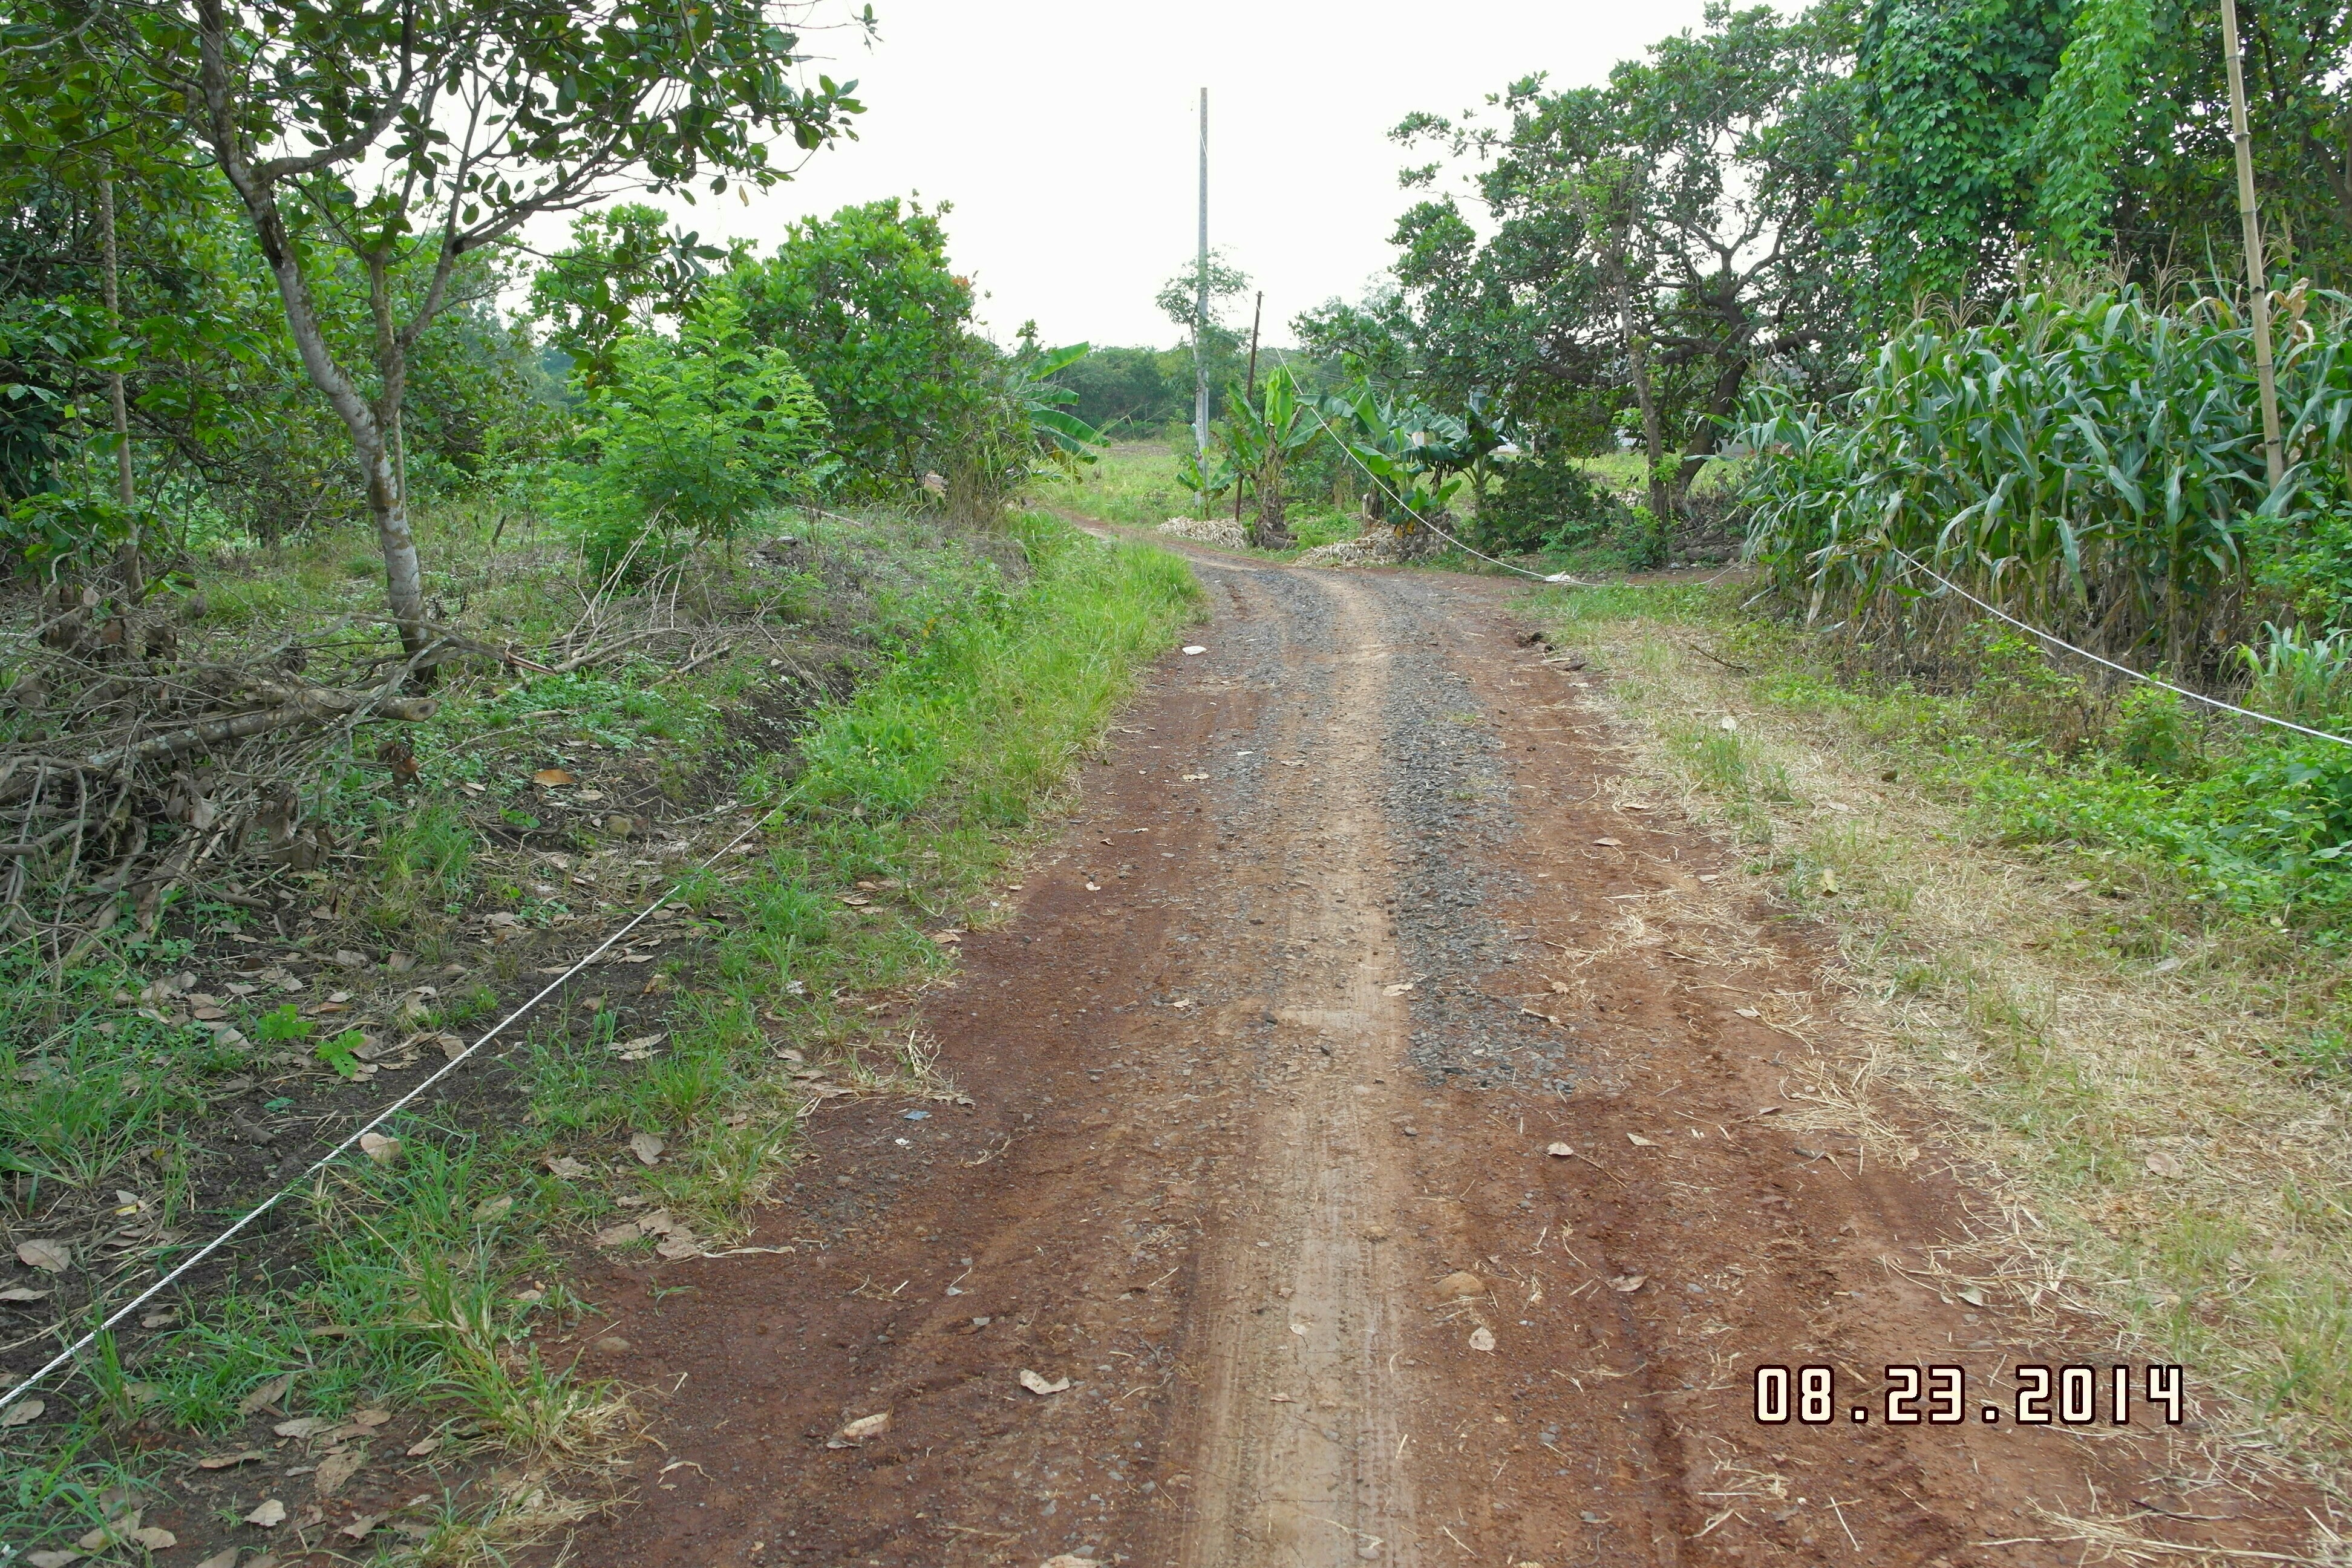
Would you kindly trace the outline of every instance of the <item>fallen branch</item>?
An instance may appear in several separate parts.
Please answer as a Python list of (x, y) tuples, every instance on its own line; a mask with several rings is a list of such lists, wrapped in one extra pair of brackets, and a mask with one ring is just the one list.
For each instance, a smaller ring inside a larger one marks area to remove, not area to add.
[[(320, 692), (297, 703), (205, 721), (166, 732), (140, 742), (99, 752), (79, 764), (89, 771), (105, 773), (128, 763), (140, 763), (217, 745), (294, 725), (323, 722), (357, 712), (373, 700), (357, 694)], [(391, 699), (374, 702), (372, 716), (413, 723), (428, 719), (438, 710), (438, 702), (428, 699)]]

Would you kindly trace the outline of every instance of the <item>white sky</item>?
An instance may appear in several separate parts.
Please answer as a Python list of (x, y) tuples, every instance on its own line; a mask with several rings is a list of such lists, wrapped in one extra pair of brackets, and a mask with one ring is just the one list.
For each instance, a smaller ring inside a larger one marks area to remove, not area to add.
[(1336, 294), (1351, 300), (1392, 257), (1387, 237), (1411, 198), (1395, 182), (1408, 155), (1384, 133), (1412, 110), (1454, 114), (1520, 76), (1544, 69), (1559, 87), (1591, 82), (1654, 40), (1700, 22), (1701, 0), (1632, 5), (1592, 0), (1456, 0), (1444, 6), (1390, 0), (1202, 0), (1192, 5), (1077, 5), (1070, 0), (873, 0), (881, 38), (869, 51), (845, 32), (811, 37), (826, 73), (860, 82), (859, 140), (818, 153), (795, 181), (740, 205), (733, 194), (680, 212), (703, 235), (751, 237), (765, 253), (794, 217), (892, 195), (950, 201), (950, 257), (986, 292), (981, 316), (1000, 341), (1034, 317), (1047, 342), (1168, 345), (1180, 336), (1150, 300), (1195, 247), (1197, 91), (1210, 89), (1211, 237), (1265, 291), (1269, 342), (1288, 342), (1288, 319)]

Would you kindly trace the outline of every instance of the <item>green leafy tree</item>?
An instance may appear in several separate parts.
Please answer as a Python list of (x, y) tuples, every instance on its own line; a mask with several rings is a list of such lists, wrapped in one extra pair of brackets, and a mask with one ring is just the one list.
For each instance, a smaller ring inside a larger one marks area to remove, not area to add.
[[(104, 55), (135, 110), (183, 122), (232, 190), (274, 284), (304, 371), (348, 431), (386, 568), (388, 605), (411, 657), (422, 657), (432, 638), (405, 487), (401, 417), (414, 349), (449, 300), (460, 264), (541, 213), (582, 209), (630, 183), (667, 191), (772, 184), (787, 176), (767, 150), (781, 136), (809, 151), (838, 136), (859, 104), (829, 78), (801, 85), (796, 6), (762, 0), (707, 0), (688, 8), (641, 0), (391, 0), (365, 6), (329, 0), (158, 3), (47, 10), (20, 39), (36, 52), (53, 41)], [(341, 350), (327, 321), (338, 255), (357, 271), (370, 329), (360, 353)], [(413, 264), (415, 288), (395, 285)]]
[(782, 350), (757, 342), (744, 326), (740, 303), (719, 291), (694, 308), (678, 339), (626, 331), (613, 347), (613, 372), (589, 393), (581, 445), (594, 459), (569, 489), (588, 564), (600, 578), (641, 572), (667, 559), (667, 541), (682, 532), (706, 539), (730, 539), (758, 510), (783, 500), (807, 483), (809, 461), (824, 446), (828, 424), (822, 403)]
[(972, 284), (951, 268), (940, 214), (892, 198), (843, 208), (830, 217), (793, 224), (771, 258), (740, 263), (727, 275), (726, 289), (740, 302), (746, 325), (758, 340), (784, 350), (808, 379), (830, 415), (835, 452), (845, 468), (845, 487), (853, 495), (914, 495), (950, 432), (971, 426), (977, 404), (992, 395), (992, 350), (974, 337)]
[(1502, 121), (1412, 115), (1393, 132), (1406, 145), (1434, 144), (1445, 156), (1408, 174), (1408, 184), (1432, 184), (1452, 160), (1476, 157), (1475, 190), (1494, 221), (1483, 240), (1450, 194), (1423, 200), (1402, 218), (1395, 237), (1414, 381), (1443, 405), (1465, 409), (1481, 393), (1497, 418), (1530, 431), (1540, 442), (1593, 440), (1629, 398), (1641, 408), (1654, 510), (1669, 515), (1711, 456), (1757, 367), (1821, 379), (1841, 373), (1853, 348), (1849, 295), (1818, 218), (1853, 141), (1845, 73), (1852, 28), (1835, 5), (1786, 19), (1766, 6), (1738, 12), (1717, 5), (1701, 30), (1665, 40), (1595, 88), (1550, 93), (1539, 77), (1518, 81), (1491, 100)]
[(534, 276), (530, 298), (533, 316), (550, 326), (549, 343), (571, 358), (584, 385), (596, 386), (613, 374), (614, 350), (625, 332), (656, 331), (663, 316), (675, 327), (714, 274), (710, 263), (747, 258), (749, 242), (738, 242), (731, 251), (702, 241), (697, 233), (675, 228), (663, 210), (642, 204), (625, 204), (575, 217), (569, 247), (553, 254)]

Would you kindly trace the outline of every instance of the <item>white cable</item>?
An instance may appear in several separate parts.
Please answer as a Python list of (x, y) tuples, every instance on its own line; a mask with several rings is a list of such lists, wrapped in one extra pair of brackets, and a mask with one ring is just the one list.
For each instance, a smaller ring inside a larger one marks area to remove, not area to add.
[(1532, 572), (1486, 555), (1448, 534), (1417, 512), (1383, 480), (1365, 465), (1348, 442), (1338, 435), (1310, 404), (1309, 410), (1324, 431), (1365, 474), (1423, 527), (1473, 556), (1529, 579), (1549, 584), (1590, 586), (1569, 574), (1561, 573), (1548, 575)]
[[(88, 1333), (21, 1382), (0, 1394), (0, 1410), (18, 1400), (51, 1373), (70, 1362), (95, 1341), (194, 1267), (354, 1145), (364, 1136), (419, 1097), (599, 957), (622, 938), (677, 896), (681, 883), (674, 886), (456, 1056), (247, 1213)], [(761, 816), (695, 868), (704, 870), (766, 826), (773, 812)]]
[(2112, 670), (2213, 708), (2338, 744), (2352, 745), (2352, 740), (2221, 700), (2156, 678), (2077, 647), (2022, 621), (1979, 598), (1898, 548), (1889, 544), (1889, 552), (1982, 610), (2042, 641), (2062, 647)]

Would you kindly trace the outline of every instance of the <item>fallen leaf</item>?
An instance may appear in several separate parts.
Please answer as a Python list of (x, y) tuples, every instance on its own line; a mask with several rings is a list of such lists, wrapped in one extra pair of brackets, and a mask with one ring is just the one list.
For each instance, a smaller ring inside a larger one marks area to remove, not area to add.
[(20, 1303), (37, 1301), (45, 1299), (53, 1292), (47, 1289), (37, 1289), (27, 1287), (17, 1286), (0, 1290), (0, 1302)]
[[(66, 1568), (83, 1560), (84, 1554), (79, 1551), (68, 1550), (50, 1550), (29, 1552), (25, 1560), (29, 1568)], [(199, 1564), (197, 1568), (213, 1568), (213, 1563)]]
[(597, 1246), (606, 1247), (619, 1247), (639, 1239), (643, 1234), (640, 1225), (633, 1221), (620, 1223), (598, 1231), (593, 1237)]
[(1459, 1299), (1474, 1297), (1486, 1293), (1487, 1288), (1485, 1281), (1474, 1273), (1457, 1270), (1443, 1279), (1436, 1284), (1435, 1292), (1442, 1299)]
[(359, 1515), (341, 1528), (340, 1533), (354, 1541), (363, 1540), (385, 1516), (381, 1513)]
[(1071, 1386), (1071, 1380), (1066, 1377), (1055, 1381), (1049, 1381), (1037, 1373), (1025, 1368), (1019, 1371), (1018, 1379), (1023, 1387), (1038, 1395), (1050, 1395), (1066, 1390)]
[(1383, 985), (1381, 989), (1384, 996), (1397, 996), (1405, 994), (1414, 990), (1417, 982), (1409, 982), (1394, 983)]
[(45, 1402), (38, 1399), (24, 1399), (0, 1412), (0, 1428), (11, 1428), (26, 1425), (37, 1419), (47, 1410)]
[(209, 1470), (230, 1468), (269, 1457), (268, 1450), (248, 1449), (227, 1454), (208, 1456), (198, 1460), (198, 1468)]
[(250, 1415), (264, 1408), (276, 1405), (289, 1390), (296, 1375), (287, 1372), (258, 1385), (242, 1398), (238, 1406), (240, 1414)]
[(1203, 654), (1208, 650), (1202, 645), (1185, 645), (1181, 651), (1186, 656), (1195, 656)]
[(702, 1253), (701, 1244), (686, 1229), (679, 1227), (655, 1247), (657, 1256), (673, 1260), (701, 1257)]
[(397, 1159), (401, 1151), (401, 1140), (371, 1131), (362, 1133), (359, 1140), (359, 1146), (368, 1158), (379, 1164), (388, 1164)]
[(1736, 1015), (1744, 1018), (1754, 1019), (1760, 1017), (1759, 1010), (1750, 1007), (1741, 1007), (1734, 1009)]
[(1639, 1147), (1655, 1147), (1659, 1146), (1655, 1142), (1645, 1137), (1636, 1134), (1627, 1133), (1629, 1141), (1633, 1145)]
[(1547, 1153), (1553, 1157), (1565, 1158), (1573, 1157), (1575, 1152), (1570, 1145), (1562, 1142), (1554, 1142), (1548, 1146)]
[(1962, 1289), (1956, 1292), (1958, 1299), (1973, 1306), (1981, 1308), (1987, 1305), (1987, 1297), (1982, 1289), (1971, 1286)]
[(350, 1416), (346, 1425), (357, 1430), (370, 1430), (388, 1423), (391, 1417), (389, 1410), (381, 1409), (367, 1409), (355, 1412)]
[(65, 1244), (35, 1238), (19, 1244), (15, 1254), (22, 1264), (47, 1272), (59, 1272), (69, 1267), (71, 1260), (70, 1251)]
[(1736, 731), (1738, 727), (1737, 721), (1733, 717), (1727, 715), (1720, 719), (1718, 724), (1719, 729), (1726, 731)]
[(1286, 1392), (1277, 1392), (1268, 1396), (1269, 1402), (1277, 1403), (1295, 1403), (1293, 1396)]
[(308, 1438), (338, 1425), (332, 1417), (310, 1416), (291, 1419), (276, 1424), (271, 1430), (278, 1436), (292, 1438)]
[(590, 1168), (575, 1158), (569, 1156), (554, 1156), (545, 1162), (550, 1173), (560, 1179), (570, 1180), (587, 1175)]
[[(1102, 1568), (1097, 1559), (1073, 1553), (1066, 1553), (1046, 1560), (1040, 1568)], [(1187, 653), (1204, 650), (1186, 649)]]
[(1609, 1279), (1609, 1288), (1617, 1293), (1629, 1294), (1640, 1290), (1646, 1282), (1646, 1276), (1638, 1274), (1626, 1274)]
[(878, 1436), (887, 1432), (891, 1420), (890, 1412), (884, 1411), (849, 1421), (828, 1442), (827, 1447), (835, 1448), (857, 1446), (871, 1438)]
[(1824, 896), (1836, 896), (1841, 890), (1832, 868), (1824, 868), (1820, 876), (1817, 886), (1820, 892)]
[(1573, 987), (1565, 982), (1555, 979), (1549, 982), (1549, 989), (1554, 994), (1566, 994), (1573, 993)]
[(962, 940), (962, 931), (952, 930), (946, 930), (930, 935), (929, 940), (938, 944), (944, 945), (959, 945)]
[(415, 1458), (430, 1456), (442, 1445), (444, 1439), (439, 1434), (420, 1440), (404, 1450), (406, 1457)]
[(274, 1528), (284, 1521), (289, 1514), (283, 1501), (269, 1498), (259, 1504), (244, 1517), (246, 1522), (266, 1529)]
[(241, 1548), (232, 1546), (198, 1563), (194, 1568), (236, 1568), (236, 1563)]
[(547, 787), (557, 787), (573, 784), (577, 782), (575, 776), (568, 771), (558, 768), (550, 768), (538, 771), (531, 775), (533, 782)]
[(665, 1140), (649, 1133), (638, 1132), (633, 1134), (628, 1141), (628, 1147), (642, 1164), (650, 1167), (656, 1164), (666, 1147)]
[(1491, 1330), (1482, 1325), (1474, 1331), (1468, 1341), (1469, 1348), (1478, 1352), (1492, 1352), (1496, 1347), (1496, 1339)]
[(171, 1531), (160, 1527), (149, 1526), (129, 1531), (125, 1539), (140, 1545), (152, 1552), (170, 1549), (177, 1545), (177, 1536)]
[(473, 1216), (477, 1223), (491, 1223), (503, 1218), (511, 1212), (515, 1202), (511, 1195), (503, 1195), (484, 1200), (474, 1208)]
[(1101, 890), (1100, 886), (1094, 882), (1088, 881), (1084, 884), (1086, 890), (1092, 891)]
[(1609, 847), (1620, 847), (1621, 841), (1613, 837), (1598, 837), (1591, 841), (1596, 845)]
[(1521, 1015), (1534, 1017), (1556, 1026), (1562, 1022), (1558, 1016), (1541, 1012), (1534, 1008), (1524, 1006), (1520, 1010)]
[(365, 1454), (358, 1447), (327, 1455), (319, 1467), (314, 1482), (318, 1495), (324, 1497), (332, 1497), (359, 1471), (365, 1462)]
[(2177, 1156), (2166, 1152), (2159, 1151), (2147, 1156), (2144, 1162), (2145, 1166), (2151, 1173), (2167, 1178), (2179, 1178), (2185, 1172), (2185, 1167)]
[(2185, 960), (2178, 956), (2166, 959), (2154, 965), (2151, 973), (2158, 974), (2166, 974), (2175, 973), (2183, 967)]

